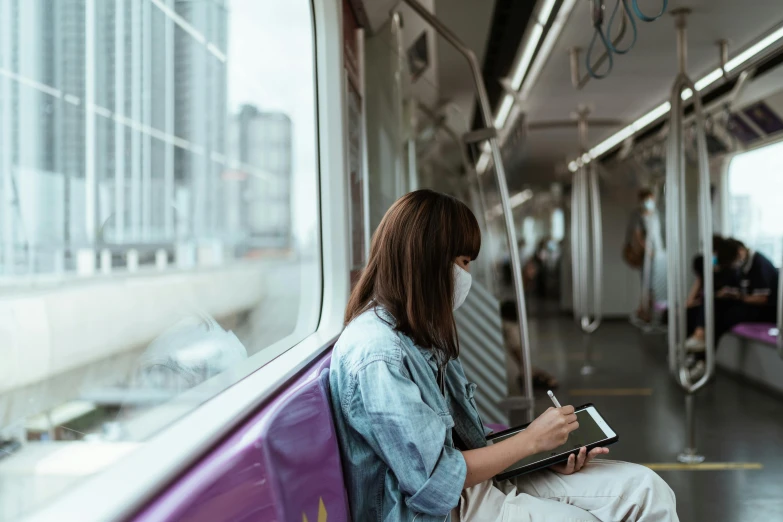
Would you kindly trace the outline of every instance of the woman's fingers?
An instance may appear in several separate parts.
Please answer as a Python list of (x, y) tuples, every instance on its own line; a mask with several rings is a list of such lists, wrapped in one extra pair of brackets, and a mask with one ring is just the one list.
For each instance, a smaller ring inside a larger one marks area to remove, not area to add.
[(600, 455), (609, 453), (609, 449), (607, 448), (593, 448), (587, 455), (587, 459), (586, 457), (585, 464), (586, 464), (592, 460)]
[(593, 449), (589, 452), (588, 459), (588, 461), (602, 454), (608, 454), (610, 449), (598, 447)]
[(576, 470), (575, 466), (576, 462), (576, 460), (573, 454), (572, 453), (569, 457), (563, 473), (566, 474), (571, 474), (575, 472)]
[(578, 472), (586, 465), (597, 456), (610, 453), (608, 448), (595, 448), (588, 452), (585, 447), (581, 447), (577, 455), (570, 454), (566, 462), (553, 466), (553, 470), (561, 474), (568, 475)]
[(577, 472), (586, 464), (587, 460), (587, 451), (585, 447), (582, 447), (579, 451), (576, 460), (576, 464), (575, 468)]

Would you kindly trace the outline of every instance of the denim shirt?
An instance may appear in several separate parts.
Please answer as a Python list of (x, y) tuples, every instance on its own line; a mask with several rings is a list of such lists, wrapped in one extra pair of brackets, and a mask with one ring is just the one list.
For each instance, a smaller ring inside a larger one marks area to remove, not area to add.
[(449, 361), (445, 367), (446, 400), (437, 383), (438, 361), (433, 351), (416, 346), (410, 338), (394, 330), (392, 317), (381, 308), (364, 312), (349, 324), (336, 344), (332, 356), (330, 375), (331, 400), (343, 462), (353, 522), (410, 522), (449, 521), (451, 510), (458, 505), (467, 470), (464, 458), (454, 446), (452, 429), (469, 449), (485, 447), (488, 430), (482, 425), (473, 396), (477, 385), (467, 381), (459, 359)]

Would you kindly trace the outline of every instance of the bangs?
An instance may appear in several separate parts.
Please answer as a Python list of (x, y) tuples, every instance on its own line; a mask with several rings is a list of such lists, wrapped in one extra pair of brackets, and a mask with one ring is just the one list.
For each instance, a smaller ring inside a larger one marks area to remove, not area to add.
[(461, 201), (454, 199), (457, 207), (454, 213), (454, 222), (451, 228), (453, 236), (452, 240), (455, 247), (455, 257), (464, 256), (468, 257), (473, 261), (478, 257), (481, 245), (481, 232), (476, 218), (472, 211)]

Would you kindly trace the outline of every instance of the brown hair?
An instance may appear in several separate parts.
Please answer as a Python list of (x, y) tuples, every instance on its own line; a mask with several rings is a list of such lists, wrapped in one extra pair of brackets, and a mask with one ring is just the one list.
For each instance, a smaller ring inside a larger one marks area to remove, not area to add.
[(386, 213), (372, 238), (369, 261), (350, 297), (345, 316), (346, 324), (377, 304), (394, 318), (396, 330), (408, 336), (419, 346), (435, 350), (443, 358), (455, 358), (459, 353), (456, 327), (453, 316), (454, 262), (457, 257), (469, 256), (473, 261), (480, 251), (481, 235), (476, 218), (467, 206), (453, 197), (429, 190), (418, 190), (407, 194), (395, 202)]
[(639, 202), (643, 202), (645, 200), (650, 197), (653, 197), (654, 195), (651, 189), (647, 188), (644, 188), (640, 189), (637, 195), (638, 199)]
[(714, 242), (714, 248), (718, 264), (723, 269), (728, 269), (737, 259), (741, 249), (748, 249), (742, 242), (729, 237), (721, 239), (723, 240), (716, 246)]

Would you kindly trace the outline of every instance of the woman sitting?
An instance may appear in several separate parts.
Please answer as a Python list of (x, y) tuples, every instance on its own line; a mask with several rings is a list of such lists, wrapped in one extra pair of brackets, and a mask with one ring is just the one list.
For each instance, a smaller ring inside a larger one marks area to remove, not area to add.
[(464, 301), (471, 286), (470, 265), (479, 253), (481, 239), (478, 224), (470, 210), (455, 198), (422, 189), (405, 195), (388, 210), (374, 235), (368, 264), (352, 293), (346, 313), (347, 327), (333, 350), (330, 378), (331, 399), (346, 475), (353, 521), (420, 522), (466, 521), (475, 522), (548, 520), (631, 521), (677, 521), (674, 493), (654, 472), (638, 465), (592, 459), (609, 451), (599, 447), (588, 453), (583, 449), (565, 463), (512, 480), (493, 482), (493, 477), (522, 458), (561, 446), (578, 426), (573, 406), (550, 408), (521, 433), (487, 447), (486, 434), (474, 401), (475, 385), (467, 380), (459, 360), (459, 346), (453, 313)]

